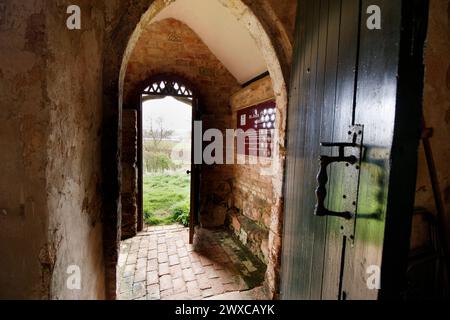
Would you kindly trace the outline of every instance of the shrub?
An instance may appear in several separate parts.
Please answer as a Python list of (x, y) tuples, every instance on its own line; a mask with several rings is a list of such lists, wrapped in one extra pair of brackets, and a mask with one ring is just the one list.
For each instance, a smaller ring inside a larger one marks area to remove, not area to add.
[(189, 225), (190, 207), (189, 202), (180, 202), (171, 208), (172, 214), (173, 212), (173, 217), (175, 221), (184, 225), (184, 226), (188, 226)]
[(186, 226), (189, 224), (190, 182), (190, 177), (183, 172), (169, 175), (162, 174), (150, 175), (144, 175), (144, 200), (144, 214), (146, 223), (150, 225), (165, 225), (175, 223), (180, 223)]

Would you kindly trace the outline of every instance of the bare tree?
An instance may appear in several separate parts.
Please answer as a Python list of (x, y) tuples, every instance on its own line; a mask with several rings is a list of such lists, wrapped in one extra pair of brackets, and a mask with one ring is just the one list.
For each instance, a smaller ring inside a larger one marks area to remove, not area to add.
[(146, 135), (151, 139), (155, 148), (158, 148), (162, 141), (168, 139), (172, 137), (174, 132), (173, 130), (169, 130), (164, 128), (164, 122), (162, 118), (161, 117), (156, 120), (156, 127), (154, 127), (153, 121), (154, 120), (150, 119), (150, 129), (146, 131)]

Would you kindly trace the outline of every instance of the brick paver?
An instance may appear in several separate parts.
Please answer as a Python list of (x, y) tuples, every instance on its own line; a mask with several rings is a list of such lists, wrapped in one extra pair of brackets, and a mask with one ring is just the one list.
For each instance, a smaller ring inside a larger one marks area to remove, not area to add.
[[(234, 298), (242, 297), (249, 298), (250, 294), (239, 292), (259, 287), (264, 279), (265, 266), (248, 252), (225, 231), (218, 230), (210, 231), (203, 229), (197, 231), (194, 245), (188, 244), (189, 233), (187, 228), (177, 225), (167, 226), (149, 227), (146, 231), (133, 238), (122, 242), (119, 258), (118, 298), (122, 300), (134, 299), (139, 300), (188, 300), (213, 299), (217, 297)], [(256, 298), (264, 298), (261, 294)]]

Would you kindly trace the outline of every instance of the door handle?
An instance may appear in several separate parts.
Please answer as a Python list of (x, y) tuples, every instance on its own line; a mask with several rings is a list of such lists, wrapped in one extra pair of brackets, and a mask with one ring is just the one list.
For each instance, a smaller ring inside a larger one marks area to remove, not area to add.
[(188, 169), (186, 172), (187, 175), (190, 175), (191, 173), (190, 169), (189, 171)]
[(318, 186), (316, 190), (316, 195), (317, 201), (314, 214), (317, 216), (332, 216), (339, 217), (347, 219), (352, 219), (354, 216), (354, 214), (348, 211), (340, 212), (331, 211), (326, 208), (325, 201), (327, 193), (326, 185), (329, 179), (328, 176), (327, 169), (330, 164), (336, 163), (340, 163), (344, 162), (350, 165), (354, 165), (358, 162), (358, 158), (353, 155), (349, 156), (345, 156), (345, 148), (352, 147), (357, 147), (356, 143), (322, 143), (321, 145), (325, 147), (339, 147), (339, 156), (333, 157), (324, 155), (320, 156), (320, 167), (319, 172), (317, 176), (317, 182)]

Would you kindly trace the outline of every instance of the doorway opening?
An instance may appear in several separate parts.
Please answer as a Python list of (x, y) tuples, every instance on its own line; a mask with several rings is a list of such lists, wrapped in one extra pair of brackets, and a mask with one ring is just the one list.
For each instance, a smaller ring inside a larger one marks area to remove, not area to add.
[(161, 75), (151, 79), (145, 87), (141, 94), (141, 100), (138, 118), (138, 146), (138, 156), (139, 206), (139, 219), (143, 220), (142, 225), (149, 226), (180, 224), (190, 229), (189, 243), (193, 243), (193, 235), (196, 222), (196, 200), (198, 180), (197, 169), (193, 163), (193, 136), (193, 120), (198, 116), (197, 99), (191, 86), (184, 79), (171, 75)]
[[(146, 225), (165, 225), (177, 222), (188, 227), (190, 210), (190, 186), (191, 182), (190, 175), (191, 131), (192, 115), (190, 111), (192, 106), (190, 101), (182, 102), (170, 96), (166, 96), (153, 100), (143, 100), (143, 137), (142, 141), (143, 159), (143, 165), (142, 189), (144, 221)], [(178, 117), (173, 117), (174, 113)]]
[[(141, 82), (158, 74), (175, 74), (196, 84), (201, 100), (201, 111), (202, 133), (209, 131), (225, 133), (227, 129), (235, 130), (239, 126), (237, 116), (240, 111), (270, 100), (276, 101), (277, 137), (271, 160), (266, 166), (215, 163), (201, 165), (201, 182), (198, 193), (191, 192), (192, 197), (198, 195), (198, 214), (190, 215), (191, 219), (198, 219), (199, 230), (194, 238), (190, 228), (188, 245), (195, 238), (193, 252), (220, 261), (211, 268), (218, 272), (223, 268), (231, 272), (235, 279), (244, 278), (250, 283), (249, 288), (263, 285), (269, 296), (276, 297), (278, 290), (278, 275), (281, 246), (282, 185), (284, 162), (284, 154), (279, 152), (284, 145), (287, 94), (281, 64), (272, 42), (257, 18), (244, 3), (238, 2), (236, 7), (228, 8), (219, 1), (201, 1), (208, 8), (199, 18), (191, 12), (192, 3), (188, 1), (176, 1), (167, 6), (157, 6), (155, 1), (132, 36), (124, 57), (120, 75), (121, 93), (119, 101), (123, 106), (122, 133), (126, 132), (133, 139), (132, 130), (136, 132), (140, 125), (136, 120), (140, 113), (142, 93), (144, 89)], [(153, 263), (154, 249), (145, 251), (148, 241), (153, 247), (157, 241), (158, 282), (162, 299), (166, 272), (166, 255), (185, 259), (183, 247), (175, 254), (173, 240), (181, 235), (169, 230), (170, 226), (144, 227), (143, 197), (139, 198), (137, 190), (141, 184), (134, 169), (143, 165), (138, 156), (134, 156), (141, 144), (122, 138), (122, 172), (131, 171), (129, 176), (122, 175), (122, 206), (130, 198), (129, 210), (122, 210), (122, 242), (120, 248), (119, 273), (123, 266), (131, 265), (129, 273), (118, 274), (119, 294), (132, 292), (132, 299), (140, 298), (141, 288), (144, 282), (148, 286), (154, 281), (148, 278), (142, 279), (143, 270), (151, 271), (154, 265), (144, 265), (145, 258)], [(235, 248), (242, 247), (246, 250), (225, 252), (225, 256), (214, 243), (221, 246), (224, 242), (221, 235), (214, 242), (202, 235), (203, 231), (216, 231), (221, 228), (237, 241)], [(216, 286), (215, 295), (224, 291), (223, 287), (226, 283), (219, 284), (215, 272), (208, 272), (208, 276), (200, 272), (193, 281), (188, 275), (181, 277), (187, 286), (199, 285), (205, 277), (211, 280), (210, 286)], [(231, 27), (236, 29), (233, 37), (203, 37), (205, 29), (228, 34)], [(130, 215), (131, 228), (139, 215), (142, 224), (125, 236), (124, 219)], [(170, 274), (173, 284), (180, 282), (177, 258), (172, 257), (173, 267)], [(136, 283), (136, 288), (122, 287), (120, 281)], [(226, 48), (239, 47), (235, 52), (246, 52), (246, 55), (234, 55)], [(253, 264), (249, 253), (260, 259), (260, 265)], [(202, 288), (202, 296), (207, 297), (210, 293), (209, 288)], [(151, 87), (157, 90), (162, 88), (156, 83), (156, 87), (147, 82), (145, 88)], [(123, 265), (128, 246), (131, 250)], [(205, 259), (202, 267), (209, 267), (209, 262)], [(148, 237), (147, 241), (135, 242), (143, 237)], [(239, 22), (243, 19), (248, 22), (243, 25)], [(189, 260), (195, 265), (195, 256)], [(250, 48), (243, 50), (242, 43)], [(237, 291), (247, 290), (238, 286)], [(240, 12), (247, 12), (243, 18)], [(215, 21), (223, 21), (218, 26)]]

